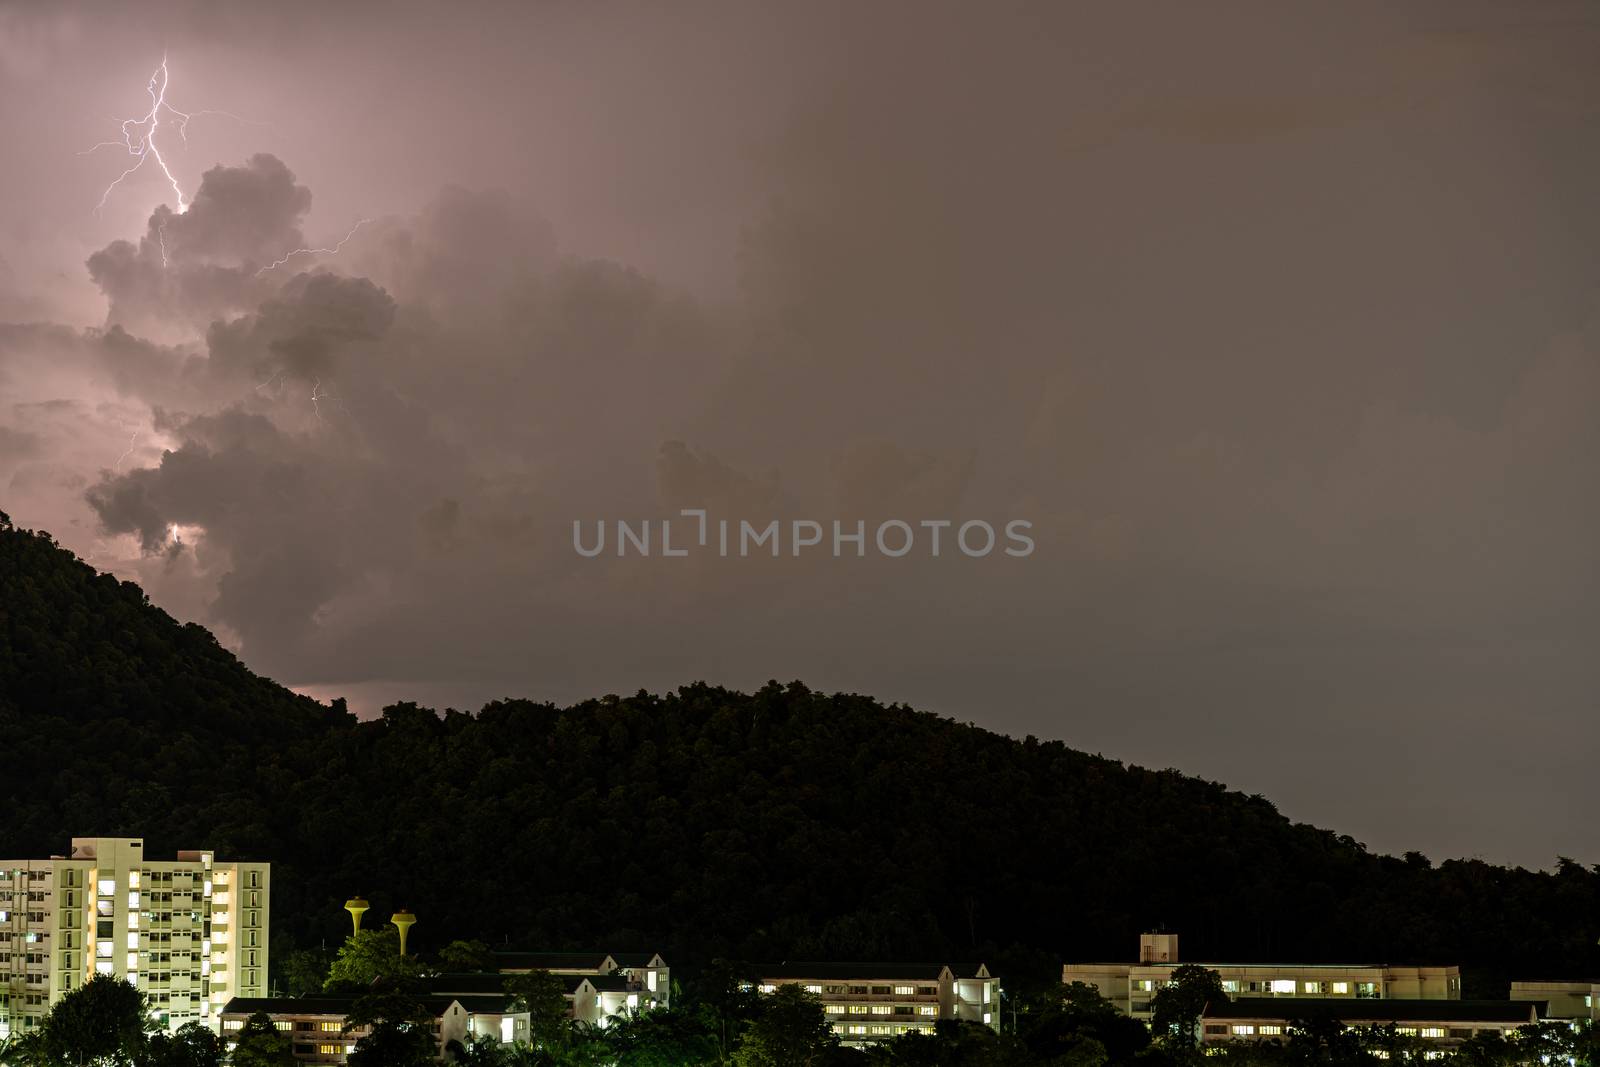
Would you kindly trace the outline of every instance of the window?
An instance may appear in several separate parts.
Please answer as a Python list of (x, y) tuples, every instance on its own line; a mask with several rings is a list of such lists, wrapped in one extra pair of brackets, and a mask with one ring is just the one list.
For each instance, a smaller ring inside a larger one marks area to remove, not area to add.
[(1332, 992), (1336, 995), (1348, 995), (1349, 991), (1349, 983), (1344, 981), (1336, 981), (1332, 983)]
[(893, 1010), (891, 1006), (887, 1005), (871, 1005), (871, 1014), (876, 1015), (886, 1015), (891, 1014)]
[(907, 996), (915, 995), (915, 986), (909, 985), (898, 985), (894, 987), (894, 995)]
[(1259, 1027), (1259, 1034), (1265, 1036), (1274, 1036), (1283, 1034), (1283, 1026), (1276, 1024), (1264, 1024)]
[(1253, 1036), (1257, 1030), (1253, 1024), (1235, 1024), (1232, 1029), (1233, 1034), (1237, 1036)]
[(1239, 980), (1223, 980), (1222, 986), (1225, 993), (1233, 994), (1239, 992)]
[(1442, 1038), (1446, 1036), (1446, 1030), (1442, 1027), (1422, 1027), (1420, 1036), (1427, 1038)]
[(115, 895), (117, 887), (116, 879), (112, 878), (103, 878), (98, 880), (97, 884), (99, 896), (106, 897), (111, 897)]
[(1281, 979), (1270, 982), (1271, 992), (1275, 994), (1288, 994), (1292, 995), (1295, 991), (1296, 983), (1291, 979)]
[(1224, 1025), (1209, 1024), (1205, 1026), (1205, 1034), (1213, 1036), (1222, 1036), (1228, 1034), (1228, 1027)]
[(1316, 981), (1306, 981), (1302, 983), (1302, 991), (1307, 994), (1319, 994), (1325, 991), (1323, 988), (1323, 983)]
[(815, 984), (809, 984), (804, 987), (806, 992), (819, 995), (822, 993), (822, 989), (821, 985)]
[(919, 1007), (919, 1014), (925, 1016), (934, 1016), (937, 1012), (937, 1008), (932, 1005), (923, 1005)]
[(333, 1021), (324, 1021), (319, 1024), (319, 1030), (326, 1032), (339, 1032), (342, 1028), (341, 1022)]

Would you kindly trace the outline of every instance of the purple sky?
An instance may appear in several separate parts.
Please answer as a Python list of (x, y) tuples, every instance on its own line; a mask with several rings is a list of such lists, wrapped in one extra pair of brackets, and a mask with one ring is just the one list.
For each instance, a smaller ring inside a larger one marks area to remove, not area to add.
[[(1268, 794), (1285, 812), (1384, 848), (1548, 865), (1558, 853), (1596, 863), (1599, 513), (1591, 458), (1600, 452), (1599, 11), (1585, 2), (1388, 4), (654, 4), (0, 4), (0, 507), (103, 567), (141, 582), (167, 611), (209, 625), (257, 671), (367, 711), (399, 698), (467, 708), (509, 694), (561, 701), (704, 679), (740, 687), (797, 677)], [(751, 560), (578, 557), (572, 520), (663, 518), (695, 505), (732, 519), (1032, 521), (1033, 556)], [(143, 87), (164, 54), (189, 139), (165, 124), (156, 140), (192, 207), (183, 215), (153, 162), (98, 200), (130, 159), (116, 147), (80, 154), (148, 107)], [(295, 248), (334, 245), (365, 218), (343, 250), (257, 271)]]

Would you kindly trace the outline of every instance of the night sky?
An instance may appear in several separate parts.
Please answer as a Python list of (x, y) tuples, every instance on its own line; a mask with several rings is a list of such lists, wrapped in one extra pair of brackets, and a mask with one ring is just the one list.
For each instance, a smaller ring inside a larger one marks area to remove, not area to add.
[[(0, 4), (0, 507), (214, 632), (254, 669), (367, 714), (398, 698), (468, 708), (505, 695), (558, 701), (706, 680), (741, 688), (796, 678), (1227, 783), (1379, 849), (1549, 865), (1558, 853), (1600, 863), (1596, 834), (1600, 399), (1600, 5), (1447, 1), (1403, 4), (657, 4)], [(572, 521), (661, 519), (695, 506), (729, 519), (1030, 521), (1035, 553), (852, 558), (580, 557)], [(144, 87), (164, 56), (188, 141), (168, 117), (156, 136), (188, 211), (152, 161), (100, 197), (134, 158), (102, 143), (151, 106)]]

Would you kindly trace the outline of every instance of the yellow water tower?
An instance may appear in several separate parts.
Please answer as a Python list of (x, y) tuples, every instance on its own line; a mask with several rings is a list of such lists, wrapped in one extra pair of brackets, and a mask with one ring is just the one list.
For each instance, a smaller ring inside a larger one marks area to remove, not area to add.
[(401, 907), (391, 918), (391, 923), (399, 930), (400, 952), (402, 956), (406, 955), (406, 948), (409, 929), (416, 921), (416, 917), (408, 910)]
[(368, 901), (359, 897), (355, 897), (346, 901), (345, 908), (351, 915), (353, 926), (353, 934), (359, 934), (363, 915), (369, 908)]

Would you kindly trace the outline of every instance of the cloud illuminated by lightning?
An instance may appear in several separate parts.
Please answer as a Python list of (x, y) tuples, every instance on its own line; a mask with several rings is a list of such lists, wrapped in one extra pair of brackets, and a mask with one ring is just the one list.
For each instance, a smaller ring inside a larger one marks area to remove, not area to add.
[(290, 251), (273, 263), (259, 269), (256, 273), (257, 277), (281, 266), (297, 255), (323, 254), (337, 254), (362, 226), (372, 221), (368, 218), (362, 218), (356, 222), (342, 239), (332, 247), (326, 248), (301, 248)]

